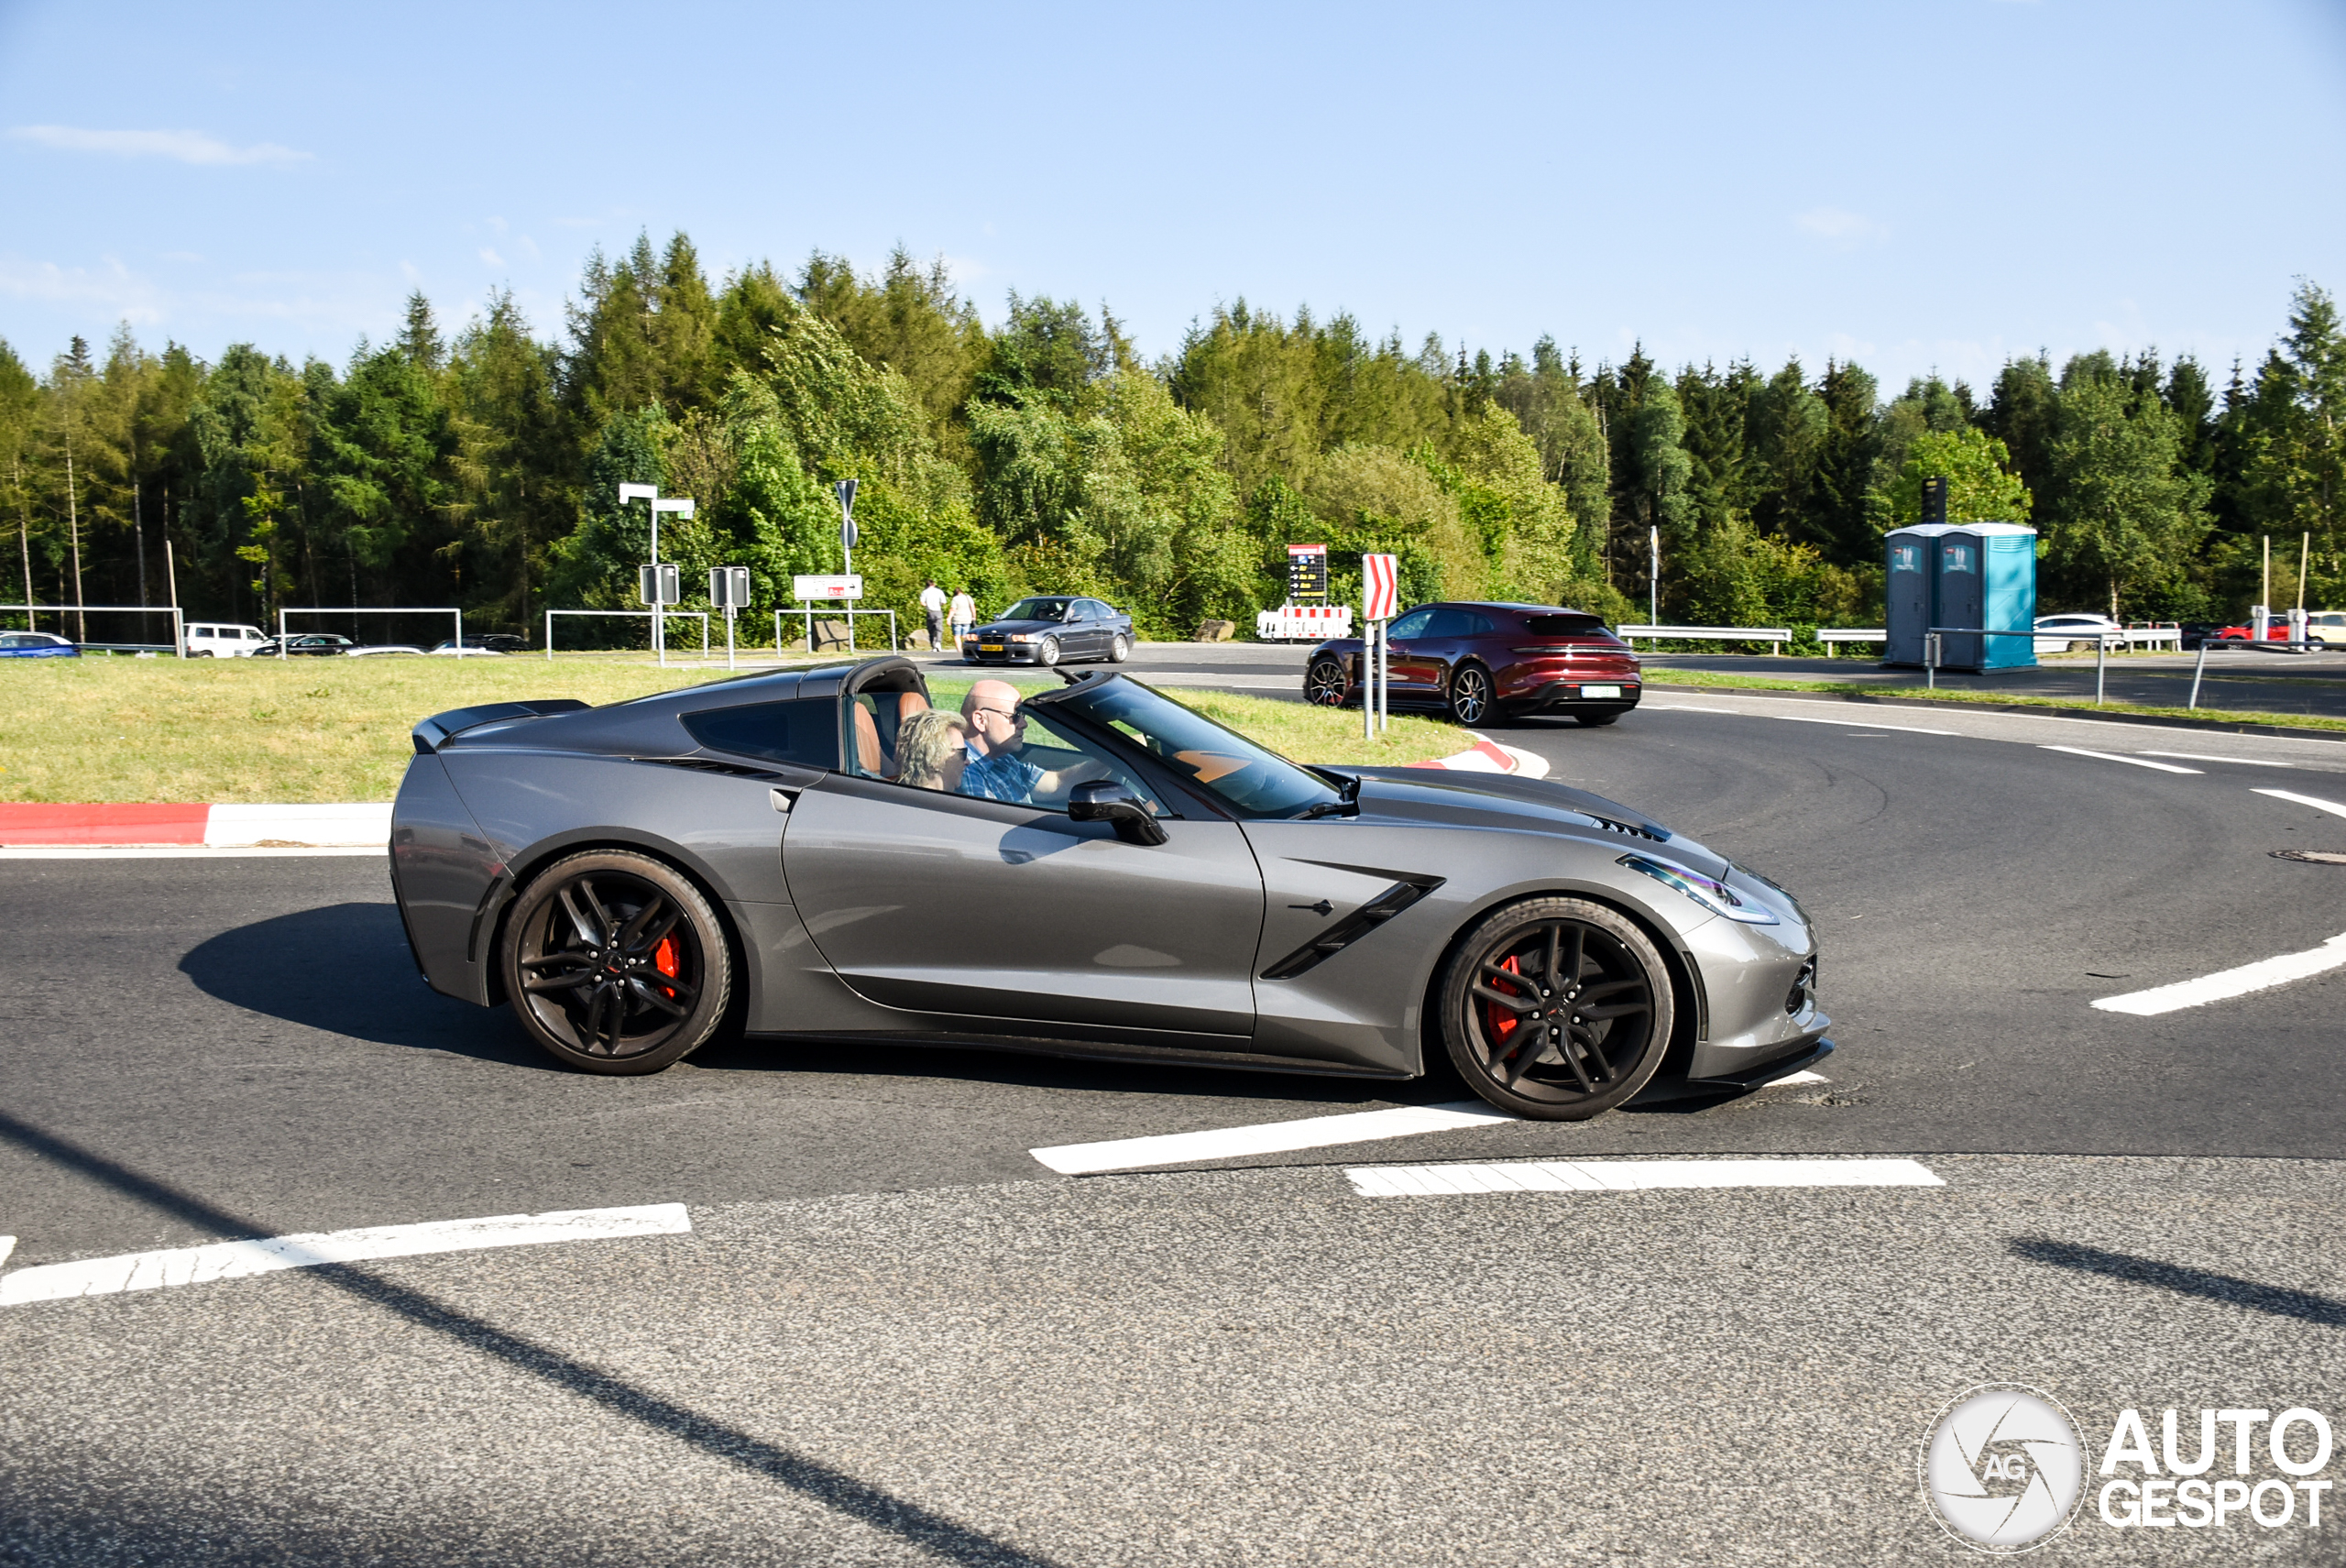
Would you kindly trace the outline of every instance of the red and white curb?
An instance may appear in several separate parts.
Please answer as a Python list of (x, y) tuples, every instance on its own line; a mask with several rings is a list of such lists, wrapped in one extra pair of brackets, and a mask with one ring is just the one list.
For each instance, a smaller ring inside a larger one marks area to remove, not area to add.
[[(390, 831), (391, 803), (276, 805), (0, 803), (0, 859), (249, 855), (379, 854), (385, 851)], [(1549, 763), (1531, 752), (1498, 744), (1477, 733), (1473, 747), (1452, 756), (1409, 764), (1417, 767), (1542, 778)]]
[(1468, 731), (1474, 743), (1470, 749), (1448, 757), (1420, 762), (1409, 766), (1480, 773), (1510, 773), (1530, 778), (1545, 777), (1550, 768), (1546, 760), (1528, 751), (1501, 745), (1478, 733)]
[(389, 839), (391, 807), (389, 802), (289, 805), (126, 804), (70, 805), (0, 803), (0, 857), (27, 858), (234, 854), (380, 854)]

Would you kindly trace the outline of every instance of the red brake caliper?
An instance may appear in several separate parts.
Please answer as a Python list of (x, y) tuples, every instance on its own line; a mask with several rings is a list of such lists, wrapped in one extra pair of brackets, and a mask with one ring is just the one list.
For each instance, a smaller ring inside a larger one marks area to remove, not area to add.
[(663, 938), (656, 947), (652, 957), (653, 966), (660, 973), (672, 979), (677, 978), (680, 971), (679, 953), (673, 934)]
[[(1518, 1025), (1520, 1019), (1494, 1003), (1485, 1003), (1486, 1025), (1495, 1043), (1504, 1043)], [(1509, 973), (1519, 973), (1517, 958), (1511, 954), (1499, 968)], [(1518, 993), (1515, 988), (1504, 981), (1492, 980), (1492, 989), (1511, 995)]]

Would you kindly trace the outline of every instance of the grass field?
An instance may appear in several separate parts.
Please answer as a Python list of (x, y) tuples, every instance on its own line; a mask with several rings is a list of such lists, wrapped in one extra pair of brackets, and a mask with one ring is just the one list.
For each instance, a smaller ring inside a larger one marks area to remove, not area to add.
[[(424, 659), (201, 660), (88, 658), (0, 661), (0, 801), (290, 803), (389, 800), (412, 752), (408, 731), (422, 717), (486, 701), (573, 696), (595, 705), (725, 677), (722, 670), (660, 668), (644, 660)], [(1467, 743), (1457, 728), (1430, 719), (1395, 716), (1387, 736), (1365, 741), (1359, 714), (1215, 692), (1174, 690), (1177, 698), (1298, 761), (1336, 762), (1407, 762), (1456, 752)], [(936, 679), (931, 689), (940, 702), (959, 702), (969, 676)], [(1019, 680), (1031, 689), (1058, 684), (1053, 676)]]

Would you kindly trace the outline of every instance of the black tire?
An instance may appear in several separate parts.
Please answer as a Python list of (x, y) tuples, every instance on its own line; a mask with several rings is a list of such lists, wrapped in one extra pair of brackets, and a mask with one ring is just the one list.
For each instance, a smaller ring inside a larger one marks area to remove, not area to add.
[(1573, 897), (1527, 899), (1491, 913), (1459, 943), (1439, 988), (1442, 1035), (1451, 1060), (1474, 1092), (1496, 1107), (1529, 1120), (1574, 1121), (1595, 1116), (1632, 1097), (1655, 1075), (1667, 1052), (1674, 1018), (1674, 998), (1667, 967), (1650, 939), (1635, 924), (1609, 907)]
[(1047, 668), (1056, 666), (1060, 661), (1060, 643), (1055, 636), (1046, 635), (1037, 645), (1036, 661), (1038, 666)]
[(731, 992), (731, 958), (724, 929), (709, 903), (690, 881), (663, 861), (629, 850), (596, 850), (565, 857), (544, 869), (519, 895), (507, 925), (499, 958), (505, 990), (526, 1033), (555, 1058), (582, 1070), (610, 1075), (641, 1075), (663, 1070), (705, 1043), (723, 1022)]
[(1615, 724), (1624, 714), (1620, 710), (1606, 711), (1575, 711), (1571, 716), (1576, 723), (1584, 727), (1601, 727)]
[(1332, 657), (1327, 657), (1314, 662), (1307, 671), (1304, 683), (1304, 695), (1307, 704), (1340, 708), (1346, 700), (1349, 683), (1342, 661)]
[(1490, 674), (1479, 664), (1464, 663), (1453, 673), (1447, 696), (1449, 715), (1458, 723), (1469, 727), (1487, 721), (1496, 710), (1495, 690)]
[(1109, 656), (1109, 663), (1119, 664), (1125, 663), (1129, 659), (1131, 649), (1129, 638), (1122, 633), (1115, 633), (1112, 640)]

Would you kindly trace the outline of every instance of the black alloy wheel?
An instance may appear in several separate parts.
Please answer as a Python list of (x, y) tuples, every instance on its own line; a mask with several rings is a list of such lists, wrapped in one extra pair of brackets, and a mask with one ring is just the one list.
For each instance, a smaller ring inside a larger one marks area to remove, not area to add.
[(1674, 995), (1660, 952), (1636, 925), (1608, 907), (1577, 898), (1529, 899), (1494, 912), (1462, 942), (1444, 974), (1441, 1004), (1444, 1040), (1453, 1062), (1476, 1093), (1498, 1108), (1529, 1119), (1568, 1121), (1592, 1117), (1630, 1098), (1654, 1076), (1666, 1054), (1674, 1017)]
[(1307, 672), (1304, 684), (1304, 696), (1308, 704), (1333, 707), (1342, 706), (1346, 699), (1349, 682), (1342, 662), (1334, 657), (1325, 657), (1313, 663)]
[(1460, 724), (1471, 726), (1483, 722), (1491, 717), (1493, 709), (1493, 689), (1490, 674), (1479, 665), (1469, 663), (1461, 666), (1453, 674), (1451, 681), (1448, 704), (1451, 714)]
[(587, 1071), (616, 1075), (646, 1074), (667, 1068), (707, 1041), (722, 1022), (730, 994), (731, 956), (716, 914), (700, 891), (671, 866), (634, 851), (601, 850), (569, 856), (546, 868), (519, 896), (509, 921), (501, 952), (504, 986), (526, 1031), (555, 1058)]
[(1060, 646), (1058, 637), (1047, 634), (1040, 640), (1036, 649), (1036, 664), (1045, 667), (1057, 666), (1060, 658)]
[(1120, 664), (1126, 662), (1130, 655), (1131, 648), (1130, 640), (1125, 634), (1119, 632), (1113, 637), (1110, 652), (1110, 663)]

